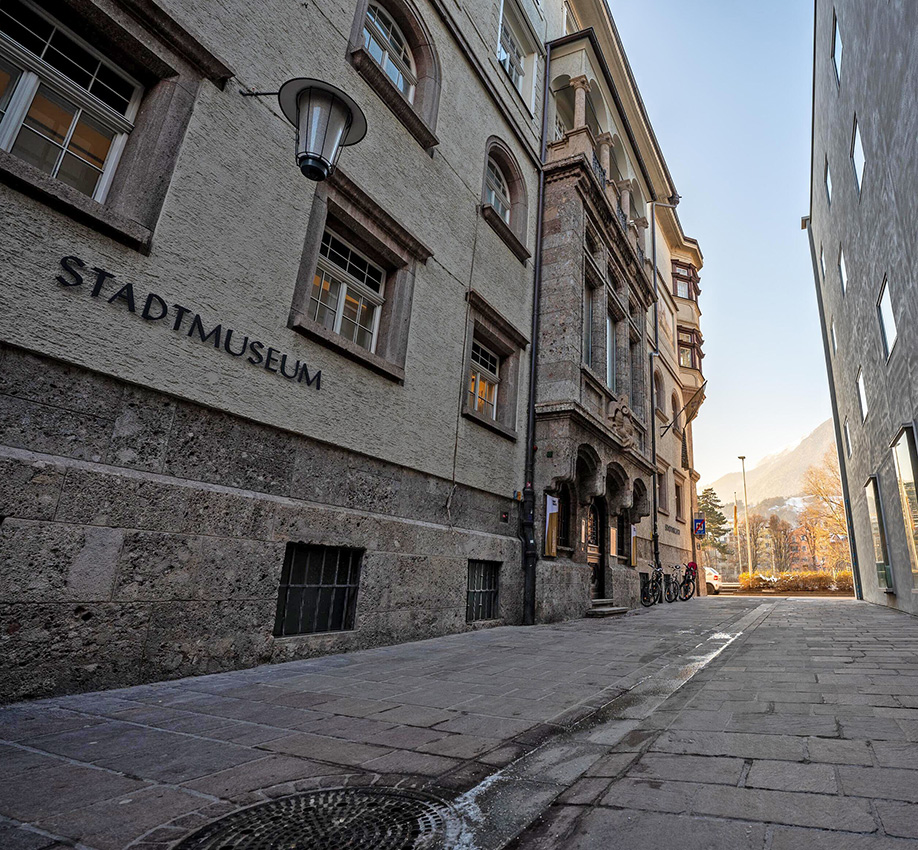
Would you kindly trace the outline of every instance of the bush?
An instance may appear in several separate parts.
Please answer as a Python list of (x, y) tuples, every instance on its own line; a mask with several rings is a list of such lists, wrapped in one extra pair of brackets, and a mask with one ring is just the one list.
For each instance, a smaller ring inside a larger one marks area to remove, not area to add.
[(751, 574), (745, 571), (739, 575), (740, 590), (753, 591), (772, 590), (779, 593), (845, 591), (853, 591), (853, 576), (850, 570), (838, 572), (834, 578), (831, 571), (820, 569), (789, 571), (774, 575), (759, 573)]

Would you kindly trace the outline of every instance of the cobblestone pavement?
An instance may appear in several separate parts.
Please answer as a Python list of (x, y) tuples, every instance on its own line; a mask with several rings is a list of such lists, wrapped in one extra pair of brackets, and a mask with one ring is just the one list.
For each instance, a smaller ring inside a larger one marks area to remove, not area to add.
[(464, 847), (571, 848), (718, 848), (872, 850), (918, 846), (918, 619), (850, 600), (759, 599), (698, 598), (608, 620), (584, 620), (550, 626), (490, 629), (409, 644), (184, 680), (16, 705), (0, 711), (0, 849), (5, 850), (164, 848), (208, 821), (252, 803), (317, 787), (369, 784), (433, 789), (453, 802), (470, 825)]

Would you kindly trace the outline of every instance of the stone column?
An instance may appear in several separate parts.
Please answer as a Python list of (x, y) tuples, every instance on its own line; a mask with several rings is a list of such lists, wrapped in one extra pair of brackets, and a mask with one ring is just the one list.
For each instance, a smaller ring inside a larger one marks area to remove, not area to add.
[(631, 185), (629, 180), (620, 180), (615, 185), (619, 193), (620, 205), (627, 220), (630, 216), (631, 198)]
[(598, 157), (601, 166), (604, 170), (608, 181), (610, 174), (610, 157), (612, 140), (612, 136), (609, 132), (604, 132), (596, 139), (598, 150)]
[(574, 90), (574, 95), (575, 99), (574, 108), (573, 130), (577, 130), (586, 127), (586, 96), (590, 89), (589, 81), (586, 76), (583, 75), (570, 79), (570, 83)]

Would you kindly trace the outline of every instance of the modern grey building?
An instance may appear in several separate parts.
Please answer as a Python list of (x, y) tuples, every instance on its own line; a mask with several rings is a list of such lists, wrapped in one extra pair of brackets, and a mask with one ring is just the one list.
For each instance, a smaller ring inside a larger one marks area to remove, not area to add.
[(916, 423), (918, 416), (918, 258), (914, 239), (918, 226), (918, 117), (915, 94), (918, 89), (918, 5), (911, 2), (863, 3), (858, 0), (816, 0), (815, 21), (810, 215), (804, 222), (809, 234), (847, 509), (852, 555), (860, 594), (870, 601), (918, 614), (918, 519)]

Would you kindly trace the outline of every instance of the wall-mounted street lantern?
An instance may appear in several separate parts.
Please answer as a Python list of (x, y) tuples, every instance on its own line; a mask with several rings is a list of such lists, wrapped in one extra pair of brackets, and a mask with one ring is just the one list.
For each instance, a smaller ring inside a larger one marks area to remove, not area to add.
[(334, 170), (342, 148), (360, 142), (366, 134), (367, 124), (364, 114), (354, 100), (337, 88), (319, 80), (297, 77), (283, 84), (278, 93), (280, 109), (297, 130), (296, 153), (297, 164), (304, 176), (311, 180), (322, 181), (328, 178)]

